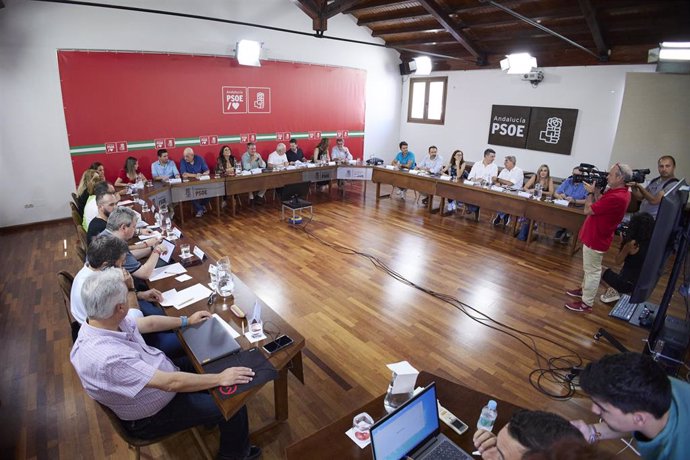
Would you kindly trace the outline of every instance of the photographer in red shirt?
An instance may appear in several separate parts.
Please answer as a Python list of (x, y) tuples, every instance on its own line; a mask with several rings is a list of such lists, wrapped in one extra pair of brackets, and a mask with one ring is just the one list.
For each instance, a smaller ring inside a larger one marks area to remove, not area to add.
[(631, 179), (633, 170), (627, 165), (617, 163), (609, 169), (607, 178), (608, 188), (604, 193), (594, 184), (583, 183), (588, 193), (585, 201), (584, 212), (587, 217), (579, 233), (579, 238), (583, 244), (583, 265), (584, 275), (580, 288), (567, 290), (566, 294), (577, 299), (564, 304), (566, 308), (572, 311), (590, 313), (593, 305), (600, 282), (603, 256), (609, 248), (613, 240), (615, 230), (622, 220), (629, 204), (631, 195), (626, 185)]

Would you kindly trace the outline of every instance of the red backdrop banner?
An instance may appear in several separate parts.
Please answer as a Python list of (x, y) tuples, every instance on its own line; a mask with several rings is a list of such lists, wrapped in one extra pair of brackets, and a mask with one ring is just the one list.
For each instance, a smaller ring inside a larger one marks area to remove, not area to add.
[(156, 150), (164, 144), (178, 165), (185, 147), (190, 146), (213, 167), (221, 145), (230, 145), (237, 159), (247, 149), (243, 142), (255, 137), (258, 149), (265, 158), (274, 150), (277, 142), (287, 142), (291, 136), (299, 140), (299, 145), (310, 159), (317, 142), (314, 132), (332, 140), (340, 133), (355, 157), (362, 157), (365, 114), (366, 72), (362, 70), (263, 60), (261, 67), (239, 66), (234, 58), (226, 57), (115, 52), (67, 51), (59, 50), (58, 58), (64, 109), (75, 181), (92, 162), (99, 161), (105, 165), (107, 179), (113, 181), (129, 155), (138, 158), (141, 171), (150, 178), (150, 165), (157, 159)]

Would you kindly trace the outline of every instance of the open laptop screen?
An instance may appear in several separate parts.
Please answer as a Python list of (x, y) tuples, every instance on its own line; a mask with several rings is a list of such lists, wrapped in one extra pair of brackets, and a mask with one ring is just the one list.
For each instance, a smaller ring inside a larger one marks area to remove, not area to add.
[(439, 432), (439, 423), (435, 385), (433, 383), (412, 398), (397, 410), (373, 425), (370, 432), (374, 460), (398, 460), (411, 452), (420, 445)]

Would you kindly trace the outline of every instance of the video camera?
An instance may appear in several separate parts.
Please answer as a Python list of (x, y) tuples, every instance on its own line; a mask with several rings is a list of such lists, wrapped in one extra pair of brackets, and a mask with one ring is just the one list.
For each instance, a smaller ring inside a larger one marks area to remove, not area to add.
[(630, 182), (640, 183), (644, 183), (646, 179), (646, 175), (650, 173), (650, 169), (634, 169), (632, 172), (632, 176)]
[(573, 176), (573, 183), (578, 183), (585, 182), (589, 184), (593, 184), (602, 191), (607, 185), (607, 180), (608, 172), (599, 170), (594, 165), (582, 163), (578, 167), (580, 174)]

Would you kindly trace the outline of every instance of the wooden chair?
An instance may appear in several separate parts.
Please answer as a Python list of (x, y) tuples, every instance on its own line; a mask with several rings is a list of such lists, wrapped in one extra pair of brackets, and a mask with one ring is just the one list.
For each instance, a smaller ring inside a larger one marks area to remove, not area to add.
[(71, 196), (74, 204), (77, 205), (77, 210), (78, 208), (78, 197), (76, 193), (72, 191)]
[[(140, 448), (158, 443), (184, 432), (186, 430), (152, 439), (142, 439), (134, 437), (125, 430), (121, 421), (111, 409), (104, 405), (97, 402), (110, 421), (114, 429), (118, 434), (128, 445), (130, 449), (134, 450), (135, 454), (135, 459), (139, 460), (141, 456)], [(209, 460), (213, 459), (196, 426), (190, 429), (205, 459)]]
[[(82, 226), (82, 216), (74, 209), (72, 209), (71, 214), (75, 226), (80, 227)], [(74, 205), (71, 203), (70, 203), (70, 204)]]
[(63, 297), (63, 301), (66, 317), (70, 325), (72, 340), (75, 341), (81, 325), (75, 320), (71, 313), (71, 290), (74, 279), (73, 275), (66, 271), (57, 272), (58, 284)]
[(87, 233), (86, 232), (81, 225), (77, 225), (76, 230), (79, 242), (85, 253), (88, 248), (87, 235)]
[(83, 264), (85, 262), (86, 258), (86, 251), (81, 245), (77, 245), (75, 249), (76, 255), (81, 263)]
[(83, 216), (83, 214), (79, 212), (79, 211), (78, 207), (76, 203), (72, 201), (69, 202), (70, 206), (70, 207), (73, 213), (75, 213), (80, 216), (81, 219)]

